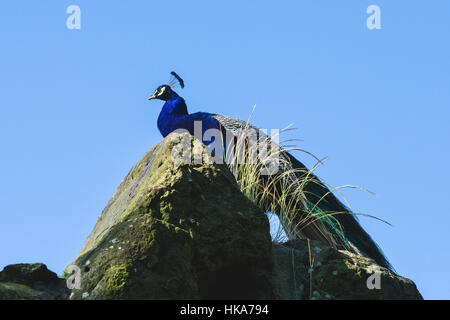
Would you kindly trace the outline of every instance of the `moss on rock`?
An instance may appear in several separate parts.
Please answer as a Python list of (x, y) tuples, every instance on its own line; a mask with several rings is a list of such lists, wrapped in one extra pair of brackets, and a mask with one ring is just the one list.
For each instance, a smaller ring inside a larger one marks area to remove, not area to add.
[(134, 168), (123, 181), (100, 217), (94, 229), (74, 263), (81, 269), (81, 288), (72, 290), (72, 299), (180, 299), (249, 297), (254, 298), (272, 298), (273, 294), (271, 280), (271, 242), (267, 217), (240, 192), (233, 177), (225, 165), (209, 165), (204, 145), (187, 135), (192, 147), (200, 152), (205, 161), (198, 165), (178, 163), (172, 157), (173, 151), (186, 135), (172, 134), (151, 150)]
[(56, 274), (48, 269), (43, 263), (35, 263), (33, 264), (16, 264), (6, 266), (0, 274), (0, 300), (48, 300), (65, 299), (69, 296), (69, 291), (66, 286), (64, 279), (58, 278)]
[[(74, 263), (81, 271), (81, 288), (72, 290), (71, 299), (238, 299), (242, 298), (257, 299), (421, 299), (420, 294), (412, 281), (401, 277), (386, 269), (376, 266), (372, 260), (328, 247), (315, 241), (298, 240), (272, 246), (268, 220), (265, 214), (242, 194), (237, 186), (233, 176), (225, 165), (213, 165), (204, 145), (189, 135), (171, 134), (153, 148), (138, 162), (124, 179), (102, 213)], [(366, 283), (374, 268), (380, 273), (381, 289), (370, 289)], [(194, 153), (185, 154), (180, 146), (184, 141)], [(187, 164), (178, 161), (180, 156), (192, 162)], [(194, 164), (196, 159), (201, 159), (200, 164)]]
[[(348, 300), (415, 299), (422, 299), (421, 295), (412, 281), (402, 277), (385, 268), (379, 266), (370, 258), (355, 255), (347, 251), (338, 251), (317, 241), (295, 240), (282, 245), (275, 245), (273, 252), (276, 266), (275, 275), (279, 298), (284, 299), (296, 299), (327, 300), (331, 299)], [(378, 276), (378, 282), (371, 280)]]

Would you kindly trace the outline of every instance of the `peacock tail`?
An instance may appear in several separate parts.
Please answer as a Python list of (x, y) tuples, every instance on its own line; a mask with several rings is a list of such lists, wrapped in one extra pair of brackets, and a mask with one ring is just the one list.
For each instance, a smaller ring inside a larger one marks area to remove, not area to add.
[[(290, 239), (300, 238), (318, 240), (340, 250), (345, 250), (372, 258), (380, 265), (392, 270), (393, 269), (376, 243), (360, 225), (357, 218), (310, 169), (309, 170), (287, 150), (274, 142), (266, 133), (244, 121), (221, 115), (210, 115), (218, 121), (225, 141), (229, 140), (230, 135), (234, 137), (234, 152), (230, 155), (230, 146), (224, 146), (226, 162), (235, 176), (241, 189), (248, 197), (265, 211), (269, 211), (278, 215), (283, 228)], [(269, 152), (262, 158), (253, 156), (258, 150), (250, 144), (249, 140), (268, 146)], [(275, 162), (279, 171), (267, 174), (261, 173)], [(242, 156), (246, 159), (236, 159)]]

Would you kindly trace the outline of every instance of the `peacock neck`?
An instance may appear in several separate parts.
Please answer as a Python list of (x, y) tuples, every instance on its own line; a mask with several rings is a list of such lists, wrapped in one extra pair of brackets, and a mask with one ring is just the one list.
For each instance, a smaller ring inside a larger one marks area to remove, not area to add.
[(165, 103), (159, 115), (157, 123), (158, 128), (164, 137), (174, 130), (174, 127), (178, 121), (182, 118), (187, 116), (188, 112), (186, 104), (183, 98), (179, 96), (174, 92), (170, 97)]
[(172, 93), (170, 97), (165, 103), (162, 109), (160, 114), (176, 116), (179, 115), (187, 115), (188, 113), (186, 104), (183, 98), (179, 96), (175, 93)]

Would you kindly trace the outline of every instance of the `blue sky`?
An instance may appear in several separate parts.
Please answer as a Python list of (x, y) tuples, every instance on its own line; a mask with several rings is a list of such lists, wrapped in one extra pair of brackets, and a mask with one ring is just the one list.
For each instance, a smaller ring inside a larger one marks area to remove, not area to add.
[[(283, 137), (302, 139), (299, 146), (329, 161), (316, 172), (324, 181), (337, 186), (351, 184), (371, 189), (376, 197), (362, 191), (348, 190), (343, 193), (354, 211), (374, 215), (391, 223), (392, 227), (362, 216), (361, 223), (381, 246), (400, 275), (413, 279), (426, 299), (450, 299), (449, 211), (447, 206), (450, 154), (448, 144), (450, 133), (450, 50), (448, 17), (450, 2), (444, 0), (426, 1), (206, 1), (148, 1), (124, 2), (75, 0), (69, 1), (16, 1), (0, 3), (0, 112), (1, 182), (0, 269), (11, 263), (42, 262), (59, 274), (75, 257), (107, 202), (126, 173), (161, 137), (155, 124), (162, 103), (145, 101), (156, 87), (168, 81), (170, 71), (175, 70), (185, 79), (186, 88), (178, 91), (186, 100), (190, 111), (209, 111), (247, 120), (256, 103), (252, 123), (263, 128), (283, 128), (292, 123), (298, 129)], [(381, 30), (368, 30), (366, 9), (371, 3), (381, 7)], [(66, 8), (73, 3), (81, 8), (81, 30), (68, 30)], [(297, 154), (308, 165), (315, 164), (309, 156)]]

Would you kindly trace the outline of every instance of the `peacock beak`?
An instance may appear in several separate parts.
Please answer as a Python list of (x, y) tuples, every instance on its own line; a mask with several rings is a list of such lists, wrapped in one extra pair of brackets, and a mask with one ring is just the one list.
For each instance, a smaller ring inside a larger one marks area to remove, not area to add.
[(148, 98), (148, 101), (156, 98), (155, 94), (154, 94)]

